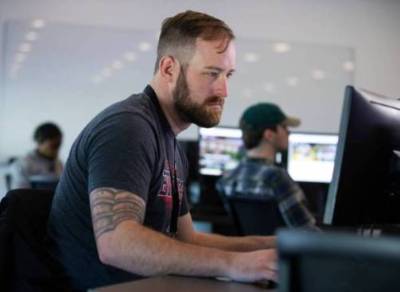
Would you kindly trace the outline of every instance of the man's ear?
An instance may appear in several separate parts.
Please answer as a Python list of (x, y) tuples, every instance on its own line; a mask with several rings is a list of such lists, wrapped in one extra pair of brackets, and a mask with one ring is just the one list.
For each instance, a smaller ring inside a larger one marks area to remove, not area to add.
[(275, 131), (274, 131), (271, 129), (265, 129), (263, 133), (263, 136), (264, 140), (269, 141), (271, 141), (275, 135), (276, 134)]
[(175, 82), (178, 76), (179, 76), (179, 72), (180, 68), (179, 63), (177, 59), (171, 56), (164, 56), (160, 59), (159, 64), (159, 73), (160, 75), (165, 81), (170, 82)]

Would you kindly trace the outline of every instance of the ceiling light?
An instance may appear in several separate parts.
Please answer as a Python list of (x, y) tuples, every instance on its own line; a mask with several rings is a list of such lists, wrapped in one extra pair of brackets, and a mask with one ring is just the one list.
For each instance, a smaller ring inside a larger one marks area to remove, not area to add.
[(278, 42), (273, 44), (273, 51), (277, 53), (285, 53), (291, 50), (291, 48), (289, 44), (285, 42)]
[(28, 41), (35, 41), (37, 39), (38, 35), (38, 33), (33, 31), (28, 32), (25, 36), (25, 39)]
[(145, 51), (149, 51), (151, 48), (151, 44), (147, 42), (140, 42), (139, 45), (139, 50), (145, 52)]
[(101, 75), (104, 77), (110, 77), (112, 74), (112, 70), (109, 68), (108, 67), (104, 68), (101, 72)]
[(43, 19), (35, 19), (32, 23), (32, 27), (38, 29), (40, 29), (44, 27), (46, 23), (45, 22)]
[(312, 78), (316, 80), (321, 80), (326, 78), (326, 76), (325, 72), (319, 69), (316, 69), (312, 71)]
[(21, 68), (20, 64), (16, 63), (14, 63), (11, 68), (11, 72), (15, 72), (19, 71), (20, 67)]
[(245, 98), (251, 98), (253, 94), (252, 90), (248, 88), (245, 88), (242, 92), (242, 96)]
[(299, 79), (297, 77), (293, 76), (289, 77), (286, 80), (287, 85), (293, 87), (297, 86), (299, 81)]
[(275, 88), (274, 84), (273, 84), (269, 82), (268, 82), (264, 84), (263, 89), (268, 93), (273, 93), (275, 90)]
[(96, 84), (100, 83), (103, 79), (101, 76), (97, 75), (92, 78), (92, 82)]
[(136, 60), (136, 56), (135, 52), (134, 52), (128, 51), (130, 52), (126, 52), (124, 55), (124, 58), (129, 62), (134, 62)]
[(355, 66), (353, 62), (351, 61), (347, 61), (343, 63), (342, 66), (344, 70), (344, 71), (349, 72), (353, 72), (355, 68)]
[(254, 63), (258, 61), (259, 60), (259, 56), (255, 53), (247, 52), (249, 53), (245, 53), (244, 57), (244, 61), (251, 63)]
[(26, 54), (22, 53), (17, 53), (15, 56), (15, 62), (18, 63), (22, 63), (26, 58)]
[(30, 52), (32, 49), (32, 45), (29, 43), (22, 43), (19, 47), (19, 52), (26, 53)]
[(123, 66), (124, 66), (122, 62), (118, 60), (117, 60), (113, 62), (111, 66), (112, 68), (118, 70), (123, 68)]

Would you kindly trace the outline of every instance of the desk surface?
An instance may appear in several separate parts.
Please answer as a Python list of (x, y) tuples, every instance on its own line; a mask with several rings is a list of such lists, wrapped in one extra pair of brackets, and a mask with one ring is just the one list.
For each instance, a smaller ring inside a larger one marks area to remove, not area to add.
[(120, 292), (137, 291), (156, 292), (160, 291), (187, 292), (187, 291), (194, 292), (204, 292), (202, 291), (215, 292), (225, 291), (232, 292), (256, 292), (277, 291), (273, 289), (268, 289), (261, 285), (245, 284), (234, 282), (229, 282), (206, 278), (183, 277), (177, 276), (166, 276), (164, 277), (157, 277), (108, 286), (94, 289), (89, 291), (96, 292)]

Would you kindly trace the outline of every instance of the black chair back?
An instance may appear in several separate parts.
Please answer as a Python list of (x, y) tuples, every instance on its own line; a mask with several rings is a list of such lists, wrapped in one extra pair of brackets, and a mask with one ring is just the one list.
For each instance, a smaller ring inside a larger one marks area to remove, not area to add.
[(277, 200), (270, 199), (246, 197), (224, 196), (222, 193), (225, 205), (233, 219), (236, 227), (240, 235), (273, 235), (277, 229), (277, 228), (286, 226), (278, 206)]
[(63, 274), (61, 267), (51, 256), (49, 252), (49, 243), (46, 237), (47, 223), (52, 200), (54, 194), (52, 190), (16, 189), (8, 192), (2, 200), (0, 206), (0, 291), (69, 291), (68, 286)]

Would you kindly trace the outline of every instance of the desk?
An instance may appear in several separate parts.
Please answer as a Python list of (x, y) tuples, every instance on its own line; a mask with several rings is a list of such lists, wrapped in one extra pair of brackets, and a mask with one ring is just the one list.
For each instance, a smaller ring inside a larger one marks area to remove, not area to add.
[(206, 291), (211, 292), (219, 292), (223, 291), (232, 292), (272, 292), (277, 290), (271, 289), (267, 289), (263, 287), (250, 284), (245, 284), (234, 282), (228, 282), (207, 278), (184, 277), (178, 276), (165, 276), (163, 277), (157, 277), (108, 286), (98, 288), (88, 291), (95, 292), (121, 292), (136, 291), (157, 292), (161, 291), (172, 292), (202, 292)]

